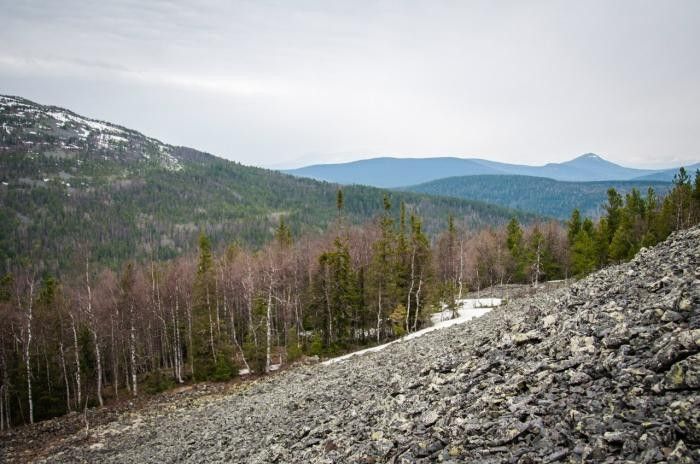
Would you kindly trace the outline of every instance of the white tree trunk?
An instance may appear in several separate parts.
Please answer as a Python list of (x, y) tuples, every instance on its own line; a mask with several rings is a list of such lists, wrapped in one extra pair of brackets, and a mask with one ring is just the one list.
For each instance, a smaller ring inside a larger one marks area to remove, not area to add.
[(329, 270), (327, 265), (324, 265), (324, 291), (326, 306), (328, 317), (328, 340), (331, 345), (333, 341), (333, 325), (332, 320), (333, 318), (331, 305), (330, 300), (329, 288), (330, 284), (330, 275)]
[(407, 332), (410, 332), (410, 321), (411, 301), (411, 297), (413, 290), (415, 279), (415, 263), (416, 247), (414, 246), (412, 250), (411, 259), (411, 270), (409, 292), (408, 290), (406, 309), (406, 319), (405, 323)]
[(80, 367), (80, 358), (79, 353), (77, 332), (74, 318), (72, 313), (69, 313), (71, 318), (71, 325), (73, 334), (74, 348), (75, 359), (76, 367), (76, 408), (78, 411), (82, 402), (82, 393)]
[(464, 240), (460, 239), (460, 260), (459, 265), (458, 288), (458, 300), (462, 300), (463, 284), (463, 263), (464, 259), (463, 252), (463, 241)]
[[(65, 359), (63, 342), (61, 341), (59, 345), (60, 360), (65, 383), (66, 393), (66, 400), (67, 412), (72, 410), (71, 406), (70, 395), (70, 382), (68, 377)], [(1, 413), (0, 415), (0, 421), (1, 419)], [(1, 396), (0, 401), (1, 403)]]
[(135, 333), (134, 314), (134, 308), (133, 301), (130, 301), (129, 310), (130, 308), (130, 339), (129, 346), (130, 352), (132, 391), (132, 396), (137, 396), (138, 392), (137, 380), (136, 363)]
[(381, 285), (380, 285), (378, 293), (378, 303), (377, 318), (376, 337), (378, 343), (380, 340), (381, 317), (382, 313), (382, 306)]
[[(111, 333), (111, 351), (113, 374), (113, 387), (115, 399), (118, 399), (118, 359), (116, 347), (117, 343), (115, 335), (114, 324), (114, 317), (110, 317)], [(118, 317), (118, 309), (117, 311), (117, 319)], [(115, 304), (115, 309), (117, 306)]]
[(209, 321), (210, 343), (211, 350), (214, 362), (216, 364), (216, 352), (214, 340), (214, 334), (213, 323), (210, 304), (210, 298), (208, 286), (207, 285), (206, 296), (206, 300), (207, 310)]
[(91, 332), (92, 332), (96, 357), (97, 379), (97, 384), (96, 393), (100, 406), (104, 405), (101, 392), (102, 386), (102, 371), (101, 356), (95, 318), (93, 313), (91, 287), (89, 277), (89, 263), (86, 258), (86, 266), (85, 273), (87, 293), (88, 297), (87, 308), (87, 312), (89, 320)]
[(266, 372), (270, 372), (271, 358), (271, 340), (272, 336), (271, 329), (271, 321), (272, 299), (272, 287), (273, 283), (271, 277), (269, 286), (268, 291), (267, 312), (266, 317), (266, 332), (267, 337), (266, 344)]
[(182, 357), (178, 315), (179, 315), (179, 285), (176, 281), (175, 302), (175, 306), (171, 314), (173, 325), (173, 332), (174, 340), (173, 347), (174, 351), (175, 373), (176, 379), (178, 383), (184, 383), (182, 376)]
[(32, 391), (30, 353), (30, 347), (32, 339), (33, 298), (34, 286), (33, 276), (29, 283), (29, 297), (26, 310), (26, 323), (27, 337), (25, 345), (25, 361), (26, 375), (28, 399), (30, 424), (34, 424), (34, 413)]
[(423, 280), (422, 278), (423, 274), (422, 270), (420, 274), (418, 288), (416, 292), (416, 308), (414, 318), (413, 329), (414, 333), (417, 329), (417, 327), (418, 315), (420, 307), (420, 298)]
[[(238, 341), (236, 331), (235, 316), (233, 308), (229, 313), (230, 320), (231, 326), (232, 337), (232, 341), (239, 353), (246, 369), (250, 370), (250, 368), (245, 357), (245, 355)], [(227, 298), (226, 287), (224, 283), (223, 296), (223, 309), (225, 314), (228, 310), (228, 302)], [(223, 268), (222, 270), (222, 284), (224, 281)]]

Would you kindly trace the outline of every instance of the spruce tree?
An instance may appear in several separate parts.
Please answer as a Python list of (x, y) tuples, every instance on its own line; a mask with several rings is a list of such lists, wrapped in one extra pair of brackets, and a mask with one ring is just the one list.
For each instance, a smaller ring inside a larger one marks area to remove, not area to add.
[(523, 232), (517, 219), (514, 216), (509, 222), (506, 229), (506, 244), (512, 258), (513, 264), (513, 273), (516, 281), (525, 281), (524, 269), (527, 258), (523, 244)]
[(214, 306), (218, 297), (215, 279), (215, 272), (210, 240), (202, 231), (199, 238), (199, 257), (193, 292), (193, 362), (196, 366), (194, 372), (198, 380), (226, 380), (238, 373), (233, 361), (233, 349), (225, 334), (216, 329), (218, 321), (215, 320)]
[(578, 209), (574, 209), (570, 219), (567, 223), (567, 235), (569, 244), (573, 244), (576, 236), (581, 230), (581, 220), (580, 213)]

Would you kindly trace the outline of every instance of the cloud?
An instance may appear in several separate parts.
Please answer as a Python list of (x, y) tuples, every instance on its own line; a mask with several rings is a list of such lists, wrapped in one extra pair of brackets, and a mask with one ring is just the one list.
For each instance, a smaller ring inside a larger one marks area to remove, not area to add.
[(67, 59), (23, 57), (8, 55), (0, 55), (0, 64), (6, 72), (11, 71), (24, 74), (41, 75), (48, 77), (75, 77), (95, 79), (117, 80), (151, 86), (165, 86), (180, 90), (191, 91), (199, 91), (235, 97), (272, 96), (281, 96), (289, 93), (289, 89), (282, 81), (248, 78), (216, 77), (208, 75), (187, 74), (177, 71), (134, 70), (124, 66), (102, 61), (95, 61), (83, 59)]
[[(593, 0), (582, 2), (411, 1), (401, 2), (300, 0), (296, 2), (207, 0), (103, 1), (0, 0), (3, 22), (0, 32), (0, 91), (69, 107), (173, 141), (256, 164), (285, 164), (301, 159), (311, 162), (378, 155), (413, 156), (441, 155), (472, 156), (537, 164), (568, 159), (592, 149), (617, 162), (671, 164), (672, 160), (697, 160), (697, 128), (700, 124), (700, 53), (700, 1), (679, 0), (663, 5), (653, 2)], [(186, 115), (196, 105), (196, 122)]]

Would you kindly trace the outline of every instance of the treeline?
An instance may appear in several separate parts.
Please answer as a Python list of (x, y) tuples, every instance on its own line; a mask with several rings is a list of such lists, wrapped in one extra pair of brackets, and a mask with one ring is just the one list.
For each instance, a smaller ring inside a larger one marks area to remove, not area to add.
[(286, 222), (280, 220), (273, 241), (256, 251), (236, 245), (214, 251), (207, 235), (200, 234), (197, 253), (167, 261), (128, 262), (117, 272), (109, 268), (97, 268), (86, 252), (77, 277), (61, 281), (43, 272), (35, 263), (17, 267), (0, 282), (0, 428), (37, 421), (116, 399), (161, 391), (182, 382), (231, 379), (244, 370), (260, 375), (309, 355), (327, 356), (383, 342), (426, 327), (437, 308), (457, 308), (456, 301), (469, 291), (509, 283), (532, 283), (583, 275), (608, 263), (628, 259), (642, 246), (654, 245), (674, 230), (697, 224), (700, 218), (700, 173), (692, 184), (685, 171), (680, 172), (669, 195), (661, 200), (650, 190), (644, 198), (635, 189), (623, 198), (610, 189), (604, 215), (597, 223), (575, 212), (566, 226), (554, 221), (523, 227), (514, 219), (507, 226), (471, 232), (449, 217), (445, 230), (431, 242), (424, 232), (420, 216), (402, 204), (394, 207), (386, 196), (377, 219), (358, 227), (345, 218), (343, 191), (337, 191), (337, 218), (322, 236), (303, 235), (295, 238)]

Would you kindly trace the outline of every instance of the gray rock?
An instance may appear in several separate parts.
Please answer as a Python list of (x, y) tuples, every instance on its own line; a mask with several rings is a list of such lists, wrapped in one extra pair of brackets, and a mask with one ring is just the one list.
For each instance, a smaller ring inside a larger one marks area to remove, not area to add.
[(376, 463), (481, 462), (485, 463), (586, 462), (700, 462), (700, 227), (674, 234), (660, 246), (644, 250), (630, 263), (606, 268), (568, 287), (511, 301), (478, 319), (395, 344), (382, 351), (328, 366), (316, 364), (303, 365), (252, 382), (240, 393), (185, 405), (170, 411), (145, 411), (129, 416), (92, 432), (100, 439), (89, 442), (78, 436), (47, 462), (107, 462)]

